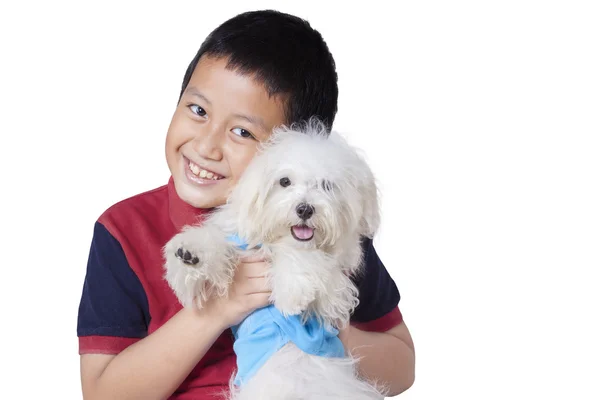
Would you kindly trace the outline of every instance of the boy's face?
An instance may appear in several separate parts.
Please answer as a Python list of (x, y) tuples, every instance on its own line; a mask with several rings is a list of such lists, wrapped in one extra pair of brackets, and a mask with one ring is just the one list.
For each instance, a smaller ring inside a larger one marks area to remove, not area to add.
[(233, 70), (226, 70), (227, 59), (208, 58), (203, 56), (198, 63), (187, 87), (175, 111), (167, 134), (166, 145), (166, 156), (178, 196), (190, 205), (200, 208), (211, 208), (224, 204), (230, 192), (257, 151), (258, 144), (269, 137), (273, 128), (285, 123), (283, 103), (277, 95), (270, 97), (263, 86), (255, 81), (251, 75), (243, 76)]

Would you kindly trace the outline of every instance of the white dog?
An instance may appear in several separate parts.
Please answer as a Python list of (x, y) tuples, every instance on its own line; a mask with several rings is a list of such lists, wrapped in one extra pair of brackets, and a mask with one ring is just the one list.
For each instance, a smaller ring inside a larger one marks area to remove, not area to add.
[[(271, 285), (273, 306), (256, 311), (234, 330), (236, 341), (234, 345), (238, 360), (238, 375), (231, 385), (231, 398), (236, 400), (337, 399), (384, 399), (383, 389), (358, 378), (354, 359), (344, 354), (336, 329), (349, 323), (350, 315), (358, 303), (357, 290), (349, 276), (359, 273), (362, 263), (361, 236), (372, 237), (379, 225), (378, 195), (373, 174), (367, 164), (343, 138), (334, 132), (328, 135), (323, 124), (312, 121), (306, 125), (277, 129), (250, 164), (229, 197), (227, 204), (214, 211), (200, 227), (187, 227), (165, 246), (166, 270), (165, 277), (181, 303), (187, 307), (196, 306), (195, 297), (200, 304), (212, 296), (226, 296), (240, 256), (259, 251), (270, 261), (269, 281)], [(262, 329), (263, 342), (255, 347), (252, 334)], [(240, 248), (239, 237), (245, 242)]]

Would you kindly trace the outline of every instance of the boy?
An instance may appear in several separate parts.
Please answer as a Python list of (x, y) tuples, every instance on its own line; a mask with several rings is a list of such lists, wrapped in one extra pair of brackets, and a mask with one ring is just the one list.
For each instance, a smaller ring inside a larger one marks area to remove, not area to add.
[[(272, 11), (243, 13), (224, 23), (208, 36), (186, 72), (179, 101), (167, 134), (166, 159), (172, 176), (167, 185), (120, 202), (108, 209), (96, 222), (79, 312), (78, 325), (82, 386), (85, 399), (208, 399), (226, 389), (235, 364), (230, 327), (239, 323), (254, 310), (269, 304), (264, 275), (268, 265), (265, 260), (246, 258), (239, 265), (227, 299), (213, 299), (201, 309), (182, 309), (163, 278), (162, 246), (184, 226), (200, 220), (211, 208), (222, 205), (257, 150), (257, 144), (267, 138), (274, 127), (318, 116), (331, 128), (337, 109), (337, 78), (333, 59), (320, 34), (299, 18)], [(347, 351), (361, 358), (359, 366), (362, 375), (388, 384), (392, 395), (411, 387), (414, 377), (414, 351), (411, 338), (398, 308), (399, 293), (372, 246), (372, 240), (365, 240), (365, 275), (355, 278), (360, 292), (360, 304), (352, 318), (353, 325), (340, 331), (340, 337)]]

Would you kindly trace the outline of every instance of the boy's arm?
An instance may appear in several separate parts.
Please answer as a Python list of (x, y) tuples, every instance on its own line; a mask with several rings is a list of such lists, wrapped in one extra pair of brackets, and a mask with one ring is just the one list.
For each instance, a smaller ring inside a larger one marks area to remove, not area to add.
[(358, 363), (360, 374), (366, 378), (384, 384), (389, 390), (388, 396), (394, 396), (403, 392), (413, 385), (415, 377), (415, 354), (413, 342), (409, 331), (405, 323), (401, 323), (385, 332), (367, 332), (351, 325), (341, 330), (339, 336), (345, 347), (353, 356), (360, 359)]
[(374, 380), (387, 385), (390, 391), (388, 395), (395, 395), (408, 389), (414, 381), (415, 367), (415, 353), (412, 339), (398, 307), (400, 299), (400, 294), (396, 285), (383, 264), (374, 248), (372, 239), (364, 239), (362, 243), (364, 256), (364, 271), (357, 278), (356, 284), (359, 289), (359, 304), (352, 317), (350, 326), (340, 331), (340, 337), (345, 347), (353, 356), (360, 358), (359, 364), (359, 372), (366, 378)]
[[(267, 286), (266, 272), (268, 267), (264, 261), (256, 258), (245, 258), (238, 266), (227, 296), (213, 299), (206, 303), (202, 309), (183, 309), (153, 333), (129, 346), (115, 355), (97, 354), (110, 352), (111, 345), (97, 348), (92, 344), (86, 344), (85, 354), (81, 355), (81, 375), (83, 395), (84, 400), (107, 399), (165, 399), (174, 392), (206, 353), (223, 331), (233, 325), (237, 324), (255, 309), (265, 306), (269, 303), (270, 292), (266, 290)], [(92, 312), (87, 310), (100, 311), (102, 302), (95, 301), (94, 307), (84, 302), (80, 321), (86, 321), (87, 315)], [(88, 290), (97, 275), (91, 274), (86, 280)], [(124, 338), (106, 336), (106, 340), (119, 340), (121, 346)], [(103, 331), (99, 327), (89, 331)], [(109, 297), (103, 297), (104, 302), (108, 302)], [(97, 252), (93, 251), (91, 256), (95, 256)], [(109, 314), (112, 307), (108, 307)]]
[(84, 400), (107, 399), (165, 399), (175, 391), (216, 340), (225, 328), (217, 319), (211, 318), (211, 314), (205, 310), (183, 309), (152, 334), (130, 346), (117, 355), (85, 354), (81, 355), (81, 377)]

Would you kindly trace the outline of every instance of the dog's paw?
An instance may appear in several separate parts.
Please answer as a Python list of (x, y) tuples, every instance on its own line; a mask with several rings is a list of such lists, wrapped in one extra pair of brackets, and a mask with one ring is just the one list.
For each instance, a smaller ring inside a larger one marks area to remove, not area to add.
[(194, 253), (187, 250), (182, 247), (179, 247), (175, 252), (175, 257), (181, 261), (183, 263), (190, 266), (196, 266), (200, 261), (199, 257)]
[(205, 226), (201, 228), (196, 227), (187, 229), (176, 235), (164, 247), (165, 267), (165, 273), (164, 277), (183, 305), (196, 304), (198, 307), (214, 295), (225, 296), (232, 279), (236, 264), (236, 260), (222, 232)]
[(174, 236), (165, 246), (164, 251), (165, 258), (167, 262), (167, 269), (172, 268), (190, 268), (188, 267), (199, 268), (205, 266), (206, 262), (206, 258), (208, 251), (203, 233), (204, 231), (198, 228), (191, 228)]

